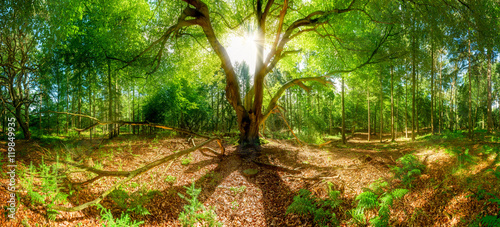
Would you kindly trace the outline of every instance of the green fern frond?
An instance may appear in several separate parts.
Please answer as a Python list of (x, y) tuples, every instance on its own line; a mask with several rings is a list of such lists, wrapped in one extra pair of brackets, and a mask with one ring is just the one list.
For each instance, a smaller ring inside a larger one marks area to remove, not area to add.
[(394, 189), (392, 192), (392, 196), (393, 194), (394, 198), (399, 199), (405, 196), (409, 191), (408, 189)]
[(378, 196), (374, 193), (370, 191), (366, 191), (368, 192), (364, 192), (357, 196), (355, 200), (358, 201), (359, 199), (358, 206), (367, 209), (373, 208), (377, 206), (378, 206), (377, 198)]

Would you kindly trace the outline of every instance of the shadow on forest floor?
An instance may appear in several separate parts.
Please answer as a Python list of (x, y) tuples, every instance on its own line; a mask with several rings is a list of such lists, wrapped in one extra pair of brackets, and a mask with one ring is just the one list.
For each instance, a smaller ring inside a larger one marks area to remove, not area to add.
[[(495, 214), (499, 208), (488, 202), (489, 196), (477, 197), (478, 193), (490, 192), (498, 195), (499, 187), (489, 169), (494, 169), (499, 163), (499, 143), (478, 131), (479, 141), (469, 141), (459, 133), (435, 136), (429, 135), (419, 136), (415, 142), (398, 140), (394, 143), (373, 141), (357, 142), (367, 135), (357, 134), (345, 145), (336, 142), (322, 148), (311, 146), (298, 147), (290, 141), (272, 140), (270, 144), (264, 145), (259, 160), (283, 168), (271, 168), (241, 159), (236, 153), (234, 147), (226, 145), (227, 155), (221, 158), (201, 153), (197, 151), (176, 161), (165, 171), (168, 163), (160, 165), (137, 177), (119, 189), (138, 198), (149, 193), (154, 195), (142, 204), (152, 214), (143, 216), (129, 211), (133, 219), (145, 221), (146, 226), (179, 226), (178, 217), (187, 202), (179, 197), (177, 193), (186, 194), (185, 186), (189, 186), (194, 181), (197, 188), (202, 188), (199, 200), (207, 207), (213, 207), (219, 219), (227, 226), (309, 226), (313, 224), (312, 218), (285, 213), (299, 189), (306, 188), (322, 199), (327, 197), (326, 181), (332, 182), (336, 189), (342, 192), (344, 212), (336, 215), (343, 225), (351, 225), (347, 211), (355, 206), (354, 199), (371, 183), (381, 178), (389, 182), (394, 187), (402, 187), (401, 182), (393, 178), (392, 167), (397, 165), (397, 160), (406, 154), (414, 154), (428, 167), (413, 183), (410, 193), (392, 206), (391, 223), (395, 226), (427, 226), (439, 223), (444, 226), (465, 225), (461, 220), (473, 220), (485, 214)], [(151, 136), (123, 135), (112, 140), (107, 140), (99, 145), (97, 140), (92, 143), (97, 149), (89, 153), (89, 157), (79, 157), (86, 163), (98, 164), (107, 170), (131, 170), (154, 160), (190, 146), (184, 138), (166, 138)], [(55, 222), (49, 222), (44, 218), (45, 210), (31, 206), (29, 200), (21, 199), (22, 206), (30, 209), (20, 209), (19, 217), (29, 217), (28, 222), (53, 225), (78, 224), (93, 226), (99, 222), (100, 212), (94, 207), (78, 212), (59, 214)], [(93, 200), (117, 180), (111, 176), (96, 181), (87, 187), (76, 191), (68, 200), (74, 206)], [(40, 156), (45, 155), (29, 143), (19, 142), (19, 151), (28, 154), (18, 159), (26, 166), (31, 161), (39, 162)], [(89, 146), (91, 142), (83, 140), (64, 146), (47, 143), (41, 146), (63, 153), (72, 150), (76, 155), (87, 150), (76, 148)], [(118, 217), (127, 210), (108, 197), (100, 203), (112, 211), (114, 217)], [(89, 176), (75, 173), (71, 181), (82, 181)], [(256, 175), (248, 175), (243, 172), (248, 169), (260, 170)], [(2, 142), (0, 149), (6, 153), (5, 146)], [(174, 182), (167, 182), (168, 177), (175, 178)], [(183, 165), (184, 159), (188, 159), (187, 164)], [(215, 143), (209, 146), (216, 149)]]

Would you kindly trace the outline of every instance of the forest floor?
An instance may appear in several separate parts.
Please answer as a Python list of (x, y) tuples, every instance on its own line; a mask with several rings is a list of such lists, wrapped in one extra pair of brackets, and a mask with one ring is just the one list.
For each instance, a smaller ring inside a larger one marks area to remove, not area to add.
[[(391, 205), (390, 226), (465, 226), (485, 215), (496, 215), (500, 208), (489, 200), (494, 195), (500, 195), (499, 180), (495, 178), (494, 171), (488, 171), (500, 165), (500, 146), (497, 134), (489, 136), (478, 132), (478, 140), (470, 141), (459, 133), (451, 133), (438, 136), (424, 135), (413, 142), (401, 137), (395, 142), (389, 142), (389, 135), (385, 135), (383, 144), (376, 137), (367, 142), (365, 133), (356, 133), (345, 146), (336, 141), (322, 147), (308, 145), (300, 147), (291, 140), (280, 140), (268, 139), (269, 143), (263, 145), (259, 161), (272, 164), (279, 167), (260, 165), (240, 158), (233, 144), (225, 144), (226, 154), (222, 157), (196, 151), (171, 163), (164, 163), (133, 179), (104, 199), (101, 204), (112, 212), (114, 217), (118, 217), (131, 206), (146, 208), (150, 214), (143, 215), (128, 211), (133, 220), (144, 221), (144, 226), (180, 226), (178, 218), (187, 202), (179, 197), (178, 193), (186, 195), (186, 187), (195, 181), (195, 187), (202, 189), (198, 199), (208, 208), (213, 208), (219, 220), (226, 226), (314, 226), (313, 217), (307, 215), (287, 214), (287, 209), (300, 189), (306, 189), (319, 198), (327, 199), (329, 190), (326, 182), (331, 182), (333, 189), (341, 192), (342, 204), (334, 210), (341, 226), (356, 226), (349, 211), (357, 206), (356, 196), (379, 179), (389, 182), (388, 189), (408, 187), (409, 193)], [(100, 141), (56, 139), (26, 141), (16, 140), (17, 172), (26, 171), (31, 161), (35, 166), (41, 164), (43, 156), (52, 158), (56, 152), (62, 157), (69, 156), (74, 160), (90, 166), (97, 166), (105, 170), (133, 170), (145, 164), (178, 151), (189, 148), (192, 144), (185, 138), (160, 135), (138, 135), (124, 134), (111, 140)], [(7, 184), (9, 179), (3, 170), (1, 178), (0, 203), (4, 206), (0, 221), (0, 226), (98, 226), (102, 224), (101, 211), (95, 206), (76, 212), (61, 212), (53, 222), (47, 219), (46, 210), (29, 199), (25, 189), (21, 189), (15, 220), (10, 220), (5, 209), (8, 197)], [(74, 206), (92, 201), (118, 181), (118, 177), (104, 177), (83, 188), (74, 187), (68, 199), (69, 205)], [(400, 179), (395, 178), (393, 167), (401, 164), (397, 160), (407, 154), (414, 154), (426, 168), (410, 185), (404, 186)], [(69, 182), (80, 182), (89, 179), (90, 173), (72, 173)], [(2, 169), (6, 170), (7, 142), (1, 141)], [(257, 169), (258, 173), (252, 176), (244, 172), (248, 169)], [(213, 142), (207, 145), (217, 151), (218, 145)], [(376, 214), (375, 210), (366, 213), (368, 219)], [(86, 150), (90, 145), (100, 145), (94, 150)], [(196, 145), (204, 140), (194, 139)], [(65, 187), (69, 187), (66, 180)]]

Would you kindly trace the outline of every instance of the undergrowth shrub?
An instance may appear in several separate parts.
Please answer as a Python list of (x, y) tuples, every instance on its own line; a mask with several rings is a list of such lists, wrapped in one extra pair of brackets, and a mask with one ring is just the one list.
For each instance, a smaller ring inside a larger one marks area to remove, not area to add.
[[(481, 201), (487, 198), (489, 198), (487, 201), (494, 204), (498, 207), (499, 211), (497, 215), (485, 214), (481, 215), (476, 219), (472, 222), (470, 226), (475, 227), (477, 226), (494, 227), (500, 226), (500, 200), (497, 194), (492, 193), (482, 188), (482, 185), (479, 185), (476, 192), (466, 197), (474, 197), (477, 201)], [(489, 172), (491, 171), (496, 178), (496, 184), (500, 183), (500, 165), (495, 170), (491, 169), (486, 170)], [(488, 203), (486, 202), (483, 204), (485, 205)]]
[(95, 205), (101, 210), (101, 216), (102, 222), (101, 224), (106, 227), (139, 227), (142, 223), (143, 225), (144, 221), (137, 222), (136, 220), (132, 221), (129, 215), (123, 212), (122, 213), (120, 218), (114, 218), (110, 210), (105, 208), (100, 204)]
[(28, 169), (21, 174), (20, 186), (27, 191), (27, 195), (30, 200), (32, 205), (41, 205), (47, 208), (47, 219), (54, 221), (59, 212), (51, 208), (55, 206), (55, 205), (67, 203), (67, 197), (73, 193), (72, 189), (69, 191), (69, 195), (61, 191), (61, 179), (65, 176), (59, 176), (58, 171), (59, 161), (51, 165), (47, 165), (42, 157), (41, 164), (37, 168), (31, 162)]
[(328, 188), (329, 198), (324, 200), (318, 198), (313, 196), (311, 192), (305, 189), (300, 189), (297, 196), (294, 197), (291, 205), (287, 209), (286, 214), (293, 213), (304, 216), (311, 215), (313, 216), (314, 223), (320, 226), (328, 226), (329, 223), (337, 227), (339, 223), (333, 209), (337, 208), (342, 202), (339, 197), (340, 197), (340, 191), (332, 190), (332, 184), (328, 181)]
[(410, 154), (407, 154), (402, 157), (396, 160), (398, 164), (391, 169), (395, 172), (395, 178), (400, 179), (405, 186), (410, 187), (412, 186), (411, 183), (415, 178), (422, 174), (422, 171), (426, 170), (425, 169), (425, 165), (422, 164), (414, 155)]
[(388, 226), (390, 218), (390, 208), (393, 204), (394, 199), (399, 199), (403, 197), (409, 190), (405, 189), (400, 189), (388, 190), (388, 183), (380, 179), (372, 184), (368, 188), (364, 188), (362, 193), (357, 196), (355, 200), (358, 202), (357, 207), (353, 209), (349, 212), (353, 218), (353, 223), (360, 225), (366, 225), (365, 210), (374, 210), (378, 209), (378, 213), (376, 217), (373, 218), (369, 221), (372, 226), (379, 227), (383, 227)]
[(454, 147), (450, 149), (446, 149), (446, 152), (451, 155), (457, 157), (457, 161), (458, 165), (456, 169), (455, 170), (461, 169), (461, 168), (470, 166), (471, 165), (476, 163), (476, 160), (477, 158), (471, 155), (468, 148), (464, 149), (463, 149), (459, 147)]
[(140, 215), (150, 215), (150, 212), (143, 205), (148, 203), (154, 196), (162, 192), (157, 191), (153, 191), (145, 192), (141, 190), (134, 192), (130, 194), (125, 191), (121, 189), (116, 189), (107, 196), (118, 205), (121, 209), (125, 209), (128, 212), (134, 212)]
[(202, 226), (222, 226), (222, 223), (217, 220), (217, 216), (213, 208), (208, 209), (197, 199), (199, 194), (201, 193), (201, 188), (196, 189), (194, 180), (190, 187), (183, 186), (187, 189), (186, 193), (191, 197), (189, 198), (178, 192), (178, 196), (190, 203), (184, 206), (184, 210), (179, 215), (179, 220), (183, 226), (195, 226), (195, 224), (199, 224)]

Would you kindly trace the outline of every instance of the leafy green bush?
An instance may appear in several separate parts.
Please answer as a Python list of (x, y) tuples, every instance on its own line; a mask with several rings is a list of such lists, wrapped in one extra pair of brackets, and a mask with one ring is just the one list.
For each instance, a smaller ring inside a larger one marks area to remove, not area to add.
[(411, 183), (417, 176), (421, 175), (422, 171), (425, 170), (425, 165), (421, 164), (419, 160), (413, 155), (411, 154), (407, 154), (397, 160), (398, 164), (397, 166), (392, 167), (392, 169), (395, 173), (395, 178), (400, 179), (405, 186), (407, 186), (411, 187)]
[(350, 213), (353, 218), (353, 221), (357, 224), (366, 224), (365, 215), (365, 210), (374, 209), (378, 209), (378, 215), (369, 221), (371, 225), (377, 227), (381, 227), (388, 226), (389, 221), (390, 217), (390, 208), (393, 204), (394, 199), (399, 199), (403, 197), (409, 190), (405, 189), (400, 189), (388, 190), (388, 183), (379, 179), (377, 182), (371, 184), (368, 188), (364, 188), (364, 192), (360, 194), (356, 197), (355, 201), (358, 201), (357, 207), (351, 210)]
[(305, 189), (300, 189), (297, 196), (294, 197), (291, 205), (287, 209), (286, 214), (293, 213), (300, 215), (312, 215), (316, 224), (320, 226), (328, 226), (328, 222), (329, 223), (335, 226), (339, 224), (333, 209), (337, 208), (342, 202), (339, 197), (340, 197), (340, 191), (336, 191), (332, 190), (330, 181), (328, 185), (329, 189), (329, 199), (322, 200), (313, 196), (311, 192)]
[(124, 226), (131, 227), (138, 227), (142, 224), (145, 222), (143, 221), (138, 222), (134, 220), (132, 223), (132, 221), (128, 214), (122, 212), (121, 217), (116, 219), (113, 216), (110, 210), (105, 208), (102, 205), (98, 204), (96, 205), (101, 211), (101, 217), (103, 221), (102, 225), (106, 227), (126, 227)]
[(186, 193), (191, 197), (188, 198), (180, 193), (178, 193), (179, 197), (189, 202), (190, 203), (184, 206), (184, 211), (179, 214), (179, 220), (183, 226), (194, 226), (198, 223), (204, 226), (222, 226), (222, 223), (217, 220), (217, 216), (213, 208), (206, 209), (204, 205), (197, 199), (199, 194), (201, 193), (201, 188), (196, 189), (194, 180), (190, 188), (185, 186), (183, 187), (187, 189)]

